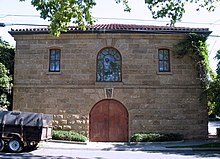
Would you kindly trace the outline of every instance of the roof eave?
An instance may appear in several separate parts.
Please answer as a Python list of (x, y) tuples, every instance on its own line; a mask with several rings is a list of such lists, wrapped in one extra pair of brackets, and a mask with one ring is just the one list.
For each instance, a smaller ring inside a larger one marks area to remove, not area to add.
[[(62, 34), (75, 33), (77, 34), (82, 33), (133, 33), (150, 34), (183, 34), (192, 33), (203, 34), (207, 36), (209, 36), (212, 32), (213, 31), (205, 30), (197, 30), (199, 31), (193, 30), (129, 30), (121, 29), (123, 30), (106, 29), (93, 29), (95, 30), (89, 29), (91, 30), (69, 30), (66, 32), (62, 32)], [(9, 34), (13, 36), (16, 35), (22, 35), (39, 34), (49, 34), (49, 31), (47, 30), (37, 30), (33, 31), (9, 31)]]

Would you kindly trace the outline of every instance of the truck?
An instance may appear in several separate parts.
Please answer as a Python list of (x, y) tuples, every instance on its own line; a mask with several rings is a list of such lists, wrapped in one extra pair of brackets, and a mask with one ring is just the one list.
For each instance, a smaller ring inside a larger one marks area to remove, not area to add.
[(21, 152), (25, 147), (33, 149), (36, 148), (39, 142), (48, 140), (52, 138), (52, 124), (53, 116), (49, 114), (37, 113), (30, 112), (8, 111), (1, 111), (0, 114), (0, 151), (2, 151), (5, 149), (9, 151), (10, 152), (15, 152), (13, 153)]

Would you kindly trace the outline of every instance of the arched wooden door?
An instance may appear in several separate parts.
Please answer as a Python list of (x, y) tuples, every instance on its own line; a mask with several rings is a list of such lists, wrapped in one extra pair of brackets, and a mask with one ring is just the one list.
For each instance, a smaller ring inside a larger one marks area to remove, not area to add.
[(127, 142), (128, 140), (128, 112), (124, 105), (119, 102), (115, 100), (103, 100), (99, 102), (92, 108), (92, 109), (90, 113), (90, 124), (89, 122), (90, 130), (90, 141), (101, 142)]

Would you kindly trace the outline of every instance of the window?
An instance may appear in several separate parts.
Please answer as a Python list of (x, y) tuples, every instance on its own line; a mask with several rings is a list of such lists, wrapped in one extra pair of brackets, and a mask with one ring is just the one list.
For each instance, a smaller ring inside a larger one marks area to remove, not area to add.
[(112, 48), (105, 48), (100, 51), (97, 56), (97, 81), (113, 82), (120, 81), (121, 81), (121, 56), (119, 52), (116, 49)]
[(50, 56), (49, 67), (49, 71), (52, 72), (59, 72), (60, 70), (60, 51), (61, 53), (60, 49), (50, 49)]
[(158, 54), (159, 58), (158, 56), (159, 60), (159, 72), (170, 72), (170, 57), (169, 50), (167, 49), (160, 49)]

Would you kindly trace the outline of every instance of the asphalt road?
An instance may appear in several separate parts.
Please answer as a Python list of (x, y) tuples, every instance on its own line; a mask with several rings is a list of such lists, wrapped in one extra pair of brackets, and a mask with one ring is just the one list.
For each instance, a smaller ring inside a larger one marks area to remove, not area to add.
[(0, 158), (7, 159), (149, 159), (199, 159), (203, 159), (207, 158), (214, 159), (219, 159), (220, 157), (220, 152), (210, 151), (205, 152), (197, 151), (173, 151), (168, 152), (166, 151), (162, 152), (158, 152), (136, 151), (113, 151), (83, 150), (70, 150), (64, 149), (66, 150), (58, 149), (51, 149), (40, 148), (31, 152), (26, 152), (17, 154), (5, 153), (0, 153)]

